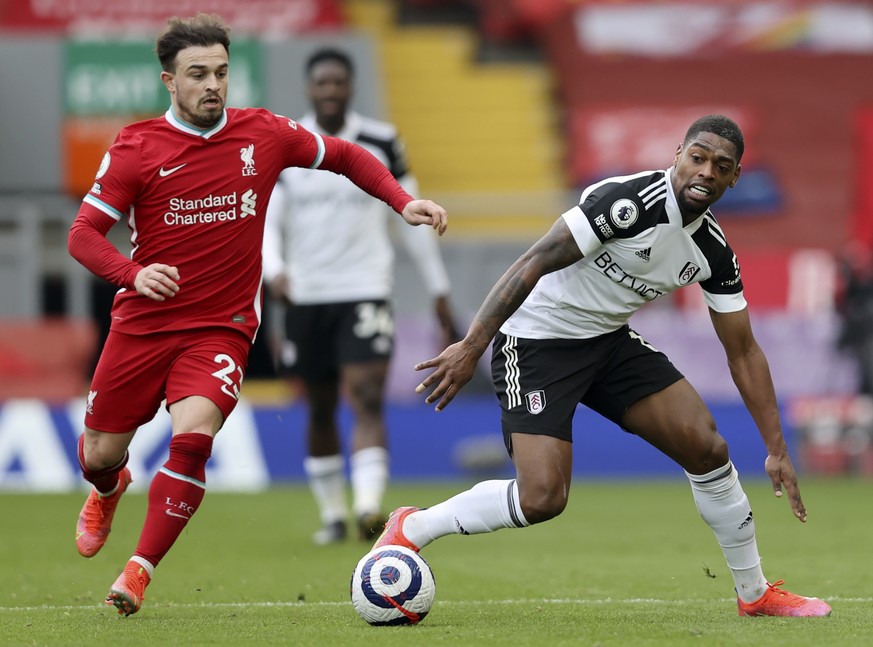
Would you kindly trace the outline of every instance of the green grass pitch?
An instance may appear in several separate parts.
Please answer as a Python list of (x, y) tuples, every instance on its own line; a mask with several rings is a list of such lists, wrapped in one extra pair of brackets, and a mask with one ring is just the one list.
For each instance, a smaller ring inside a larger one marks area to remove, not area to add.
[[(574, 645), (606, 646), (744, 645), (873, 645), (873, 571), (870, 546), (873, 541), (873, 480), (805, 479), (801, 483), (810, 518), (806, 525), (793, 519), (786, 501), (774, 498), (768, 482), (744, 479), (754, 510), (766, 575), (772, 580), (783, 579), (790, 590), (827, 599), (835, 609), (830, 619), (738, 618), (730, 578), (714, 537), (696, 513), (687, 483), (679, 477), (660, 481), (574, 483), (566, 513), (549, 523), (521, 530), (504, 530), (488, 535), (444, 538), (422, 551), (435, 573), (438, 594), (432, 612), (419, 626), (372, 628), (355, 615), (348, 598), (349, 575), (368, 545), (353, 541), (333, 547), (314, 547), (308, 538), (318, 523), (314, 505), (305, 486), (290, 486), (250, 495), (209, 493), (192, 523), (158, 569), (140, 613), (124, 619), (100, 602), (133, 549), (145, 513), (145, 495), (129, 494), (121, 503), (111, 538), (100, 554), (89, 560), (77, 556), (73, 540), (75, 520), (85, 495), (0, 495), (0, 645), (355, 645)], [(427, 485), (392, 483), (387, 505), (430, 505), (470, 485), (465, 483)]]

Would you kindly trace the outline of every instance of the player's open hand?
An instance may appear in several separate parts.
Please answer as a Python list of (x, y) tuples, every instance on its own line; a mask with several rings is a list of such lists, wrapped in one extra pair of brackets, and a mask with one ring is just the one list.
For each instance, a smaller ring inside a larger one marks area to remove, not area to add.
[(461, 389), (473, 377), (481, 353), (466, 341), (462, 340), (446, 348), (438, 357), (414, 365), (416, 371), (432, 368), (436, 369), (416, 387), (415, 392), (420, 394), (432, 386), (436, 385), (429, 395), (425, 398), (425, 402), (429, 404), (439, 400), (435, 411), (440, 411), (450, 403)]
[(137, 274), (134, 281), (134, 287), (139, 294), (156, 301), (162, 302), (176, 294), (180, 289), (178, 283), (180, 276), (176, 267), (158, 263), (154, 263), (141, 269)]
[(430, 200), (412, 200), (405, 206), (401, 215), (408, 224), (415, 225), (425, 224), (429, 225), (441, 235), (446, 231), (448, 223), (448, 217), (445, 209)]
[(789, 502), (793, 513), (802, 523), (807, 521), (807, 513), (800, 494), (796, 473), (790, 459), (787, 454), (777, 455), (769, 454), (765, 461), (765, 469), (772, 483), (775, 496), (783, 497), (783, 485), (789, 497)]

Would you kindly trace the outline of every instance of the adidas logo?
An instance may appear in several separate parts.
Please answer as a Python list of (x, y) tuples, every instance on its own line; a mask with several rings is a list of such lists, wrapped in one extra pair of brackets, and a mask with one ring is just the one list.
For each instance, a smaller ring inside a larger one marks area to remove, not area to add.
[(744, 521), (742, 522), (738, 528), (738, 530), (740, 530), (746, 527), (752, 523), (753, 519), (753, 514), (751, 510), (748, 515)]
[(648, 262), (650, 259), (651, 247), (635, 252), (635, 255)]

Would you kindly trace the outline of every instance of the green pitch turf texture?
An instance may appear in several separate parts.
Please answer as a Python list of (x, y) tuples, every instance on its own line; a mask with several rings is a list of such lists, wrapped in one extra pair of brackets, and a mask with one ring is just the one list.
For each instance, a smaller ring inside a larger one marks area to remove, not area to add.
[[(356, 541), (320, 548), (309, 542), (318, 520), (309, 492), (301, 485), (250, 495), (209, 493), (193, 522), (158, 569), (141, 612), (127, 619), (101, 601), (135, 545), (147, 504), (144, 494), (128, 494), (122, 501), (109, 542), (95, 559), (78, 556), (73, 541), (75, 520), (85, 495), (0, 495), (0, 645), (316, 645), (320, 646), (509, 645), (673, 646), (680, 645), (873, 645), (873, 480), (805, 480), (802, 484), (810, 521), (804, 525), (792, 518), (786, 501), (773, 498), (768, 482), (745, 479), (752, 500), (765, 572), (772, 581), (784, 577), (790, 590), (827, 599), (835, 609), (830, 619), (738, 618), (729, 574), (711, 532), (697, 515), (686, 481), (680, 478), (650, 482), (577, 482), (572, 489), (568, 508), (560, 518), (539, 526), (472, 537), (448, 536), (423, 551), (435, 573), (438, 594), (431, 614), (414, 627), (369, 627), (354, 612), (347, 597), (350, 573), (369, 546)], [(429, 485), (392, 483), (387, 504), (432, 504), (466, 487), (466, 483)]]

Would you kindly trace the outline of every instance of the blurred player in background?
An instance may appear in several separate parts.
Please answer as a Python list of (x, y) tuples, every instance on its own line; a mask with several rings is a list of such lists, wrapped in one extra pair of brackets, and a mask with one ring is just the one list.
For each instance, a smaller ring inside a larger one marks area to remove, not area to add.
[[(394, 323), (391, 302), (394, 267), (393, 233), (399, 236), (418, 268), (432, 301), (444, 345), (459, 340), (448, 298), (449, 282), (434, 233), (427, 228), (395, 227), (388, 209), (342, 176), (289, 167), (281, 174), (268, 209), (264, 243), (264, 271), (271, 296), (285, 304), (285, 339), (279, 362), (302, 379), (308, 404), (306, 475), (318, 506), (323, 527), (314, 534), (315, 544), (323, 545), (346, 539), (349, 510), (346, 498), (346, 467), (337, 421), (340, 398), (346, 397), (354, 416), (349, 459), (353, 514), (359, 539), (372, 540), (386, 523), (381, 503), (390, 473), (384, 406), (386, 382), (394, 343)], [(351, 58), (339, 49), (323, 48), (310, 55), (305, 67), (311, 111), (301, 118), (300, 124), (312, 132), (341, 138), (366, 148), (383, 163), (409, 194), (417, 195), (417, 181), (408, 169), (404, 148), (393, 125), (362, 116), (349, 108), (353, 93), (354, 70)]]
[(725, 116), (709, 115), (691, 125), (669, 169), (607, 179), (585, 189), (578, 205), (564, 213), (547, 233), (509, 268), (486, 298), (464, 338), (415, 369), (434, 369), (417, 388), (418, 393), (434, 387), (425, 400), (443, 410), (472, 376), (477, 363), (493, 338), (492, 373), (501, 408), (504, 439), (516, 467), (516, 480), (489, 480), (427, 509), (408, 507), (395, 509), (376, 545), (401, 544), (417, 550), (443, 535), (484, 533), (504, 528), (519, 528), (553, 519), (566, 508), (572, 472), (572, 418), (578, 403), (584, 404), (662, 451), (685, 469), (699, 513), (715, 534), (734, 579), (740, 616), (826, 616), (832, 609), (822, 600), (795, 595), (765, 580), (757, 547), (753, 515), (724, 441), (701, 397), (669, 360), (626, 324), (633, 313), (648, 302), (689, 284), (700, 283), (716, 333), (724, 348), (733, 380), (761, 434), (767, 453), (765, 468), (777, 497), (786, 489), (793, 514), (802, 522), (808, 518), (785, 442), (768, 363), (752, 332), (737, 259), (709, 208), (740, 178), (744, 139), (739, 127)]
[[(98, 553), (106, 541), (119, 500), (131, 481), (127, 449), (138, 427), (152, 419), (164, 399), (173, 424), (168, 458), (150, 483), (146, 519), (136, 549), (105, 600), (126, 616), (138, 611), (154, 571), (200, 505), (205, 492), (205, 468), (215, 436), (237, 403), (250, 349), (260, 323), (263, 228), (269, 195), (281, 171), (289, 165), (325, 169), (347, 175), (364, 189), (388, 203), (411, 224), (425, 223), (444, 231), (446, 213), (430, 201), (414, 200), (370, 153), (347, 142), (311, 133), (288, 118), (261, 109), (226, 109), (229, 61), (229, 30), (217, 16), (198, 15), (188, 19), (171, 18), (156, 42), (162, 81), (170, 93), (171, 106), (164, 116), (124, 127), (104, 157), (92, 187), (83, 202), (69, 234), (69, 252), (95, 274), (121, 287), (113, 303), (111, 328), (93, 377), (86, 405), (85, 430), (77, 446), (83, 477), (94, 486), (80, 514), (76, 534), (77, 549), (86, 558)], [(131, 230), (132, 255), (125, 257), (105, 237), (112, 226), (123, 219)]]
[(837, 302), (837, 311), (841, 317), (841, 329), (838, 338), (838, 349), (845, 352), (856, 361), (859, 379), (858, 390), (860, 394), (873, 397), (873, 246), (859, 240), (846, 245), (846, 253), (839, 264), (842, 280)]

